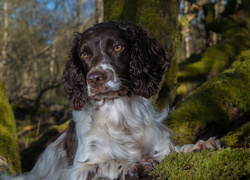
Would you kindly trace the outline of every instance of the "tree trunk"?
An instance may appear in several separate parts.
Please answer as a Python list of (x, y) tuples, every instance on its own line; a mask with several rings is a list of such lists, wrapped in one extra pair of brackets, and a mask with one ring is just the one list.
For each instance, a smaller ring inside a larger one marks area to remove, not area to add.
[(8, 101), (8, 99), (5, 95), (4, 85), (0, 82), (0, 110), (1, 114), (0, 119), (0, 167), (0, 174), (5, 169), (11, 174), (21, 173), (20, 158), (19, 149), (17, 144), (16, 129), (16, 125), (12, 109)]
[[(214, 6), (215, 12), (215, 18), (217, 18), (219, 14), (219, 2), (216, 2)], [(217, 33), (216, 32), (212, 32), (212, 44), (215, 45), (217, 44)]]
[(64, 24), (67, 25), (67, 13), (66, 8), (63, 2), (62, 1), (63, 14)]
[(54, 69), (56, 54), (56, 49), (55, 45), (52, 45), (51, 57), (50, 64), (50, 68), (49, 69), (51, 77), (52, 76), (54, 75)]
[[(186, 31), (185, 29), (184, 41), (185, 47), (185, 55), (186, 53), (185, 57), (188, 58), (190, 57), (190, 44), (189, 40), (190, 32), (189, 27)], [(189, 7), (189, 3), (188, 0), (185, 0), (184, 3), (184, 14), (185, 16), (188, 12)]]
[(219, 11), (220, 15), (224, 10), (225, 6), (225, 0), (220, 0), (219, 5)]
[(83, 4), (83, 0), (78, 0), (78, 21), (80, 32), (84, 31), (83, 30), (83, 26), (82, 24), (83, 18), (83, 12), (82, 8)]
[[(50, 67), (49, 69), (51, 77), (54, 77), (55, 73), (55, 68), (56, 54), (56, 49), (55, 44), (53, 44), (52, 49), (51, 56)], [(55, 97), (55, 89), (52, 89), (50, 93), (51, 99), (54, 97)]]
[(96, 0), (96, 14), (95, 15), (96, 23), (100, 23), (103, 22), (103, 0)]
[(7, 51), (8, 35), (8, 26), (9, 22), (8, 17), (8, 5), (7, 0), (5, 0), (4, 3), (4, 27), (3, 40), (2, 55), (2, 60), (0, 60), (0, 79), (4, 78), (3, 77), (3, 70), (2, 70), (5, 63), (7, 59)]

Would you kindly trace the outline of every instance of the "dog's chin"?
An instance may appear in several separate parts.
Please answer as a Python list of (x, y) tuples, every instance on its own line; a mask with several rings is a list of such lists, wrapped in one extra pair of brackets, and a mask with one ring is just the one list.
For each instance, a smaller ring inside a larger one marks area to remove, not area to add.
[(115, 99), (120, 97), (127, 96), (128, 94), (128, 90), (126, 89), (121, 89), (123, 90), (113, 91), (106, 91), (104, 92), (100, 91), (94, 94), (90, 95), (89, 96), (90, 99), (97, 101), (108, 99)]

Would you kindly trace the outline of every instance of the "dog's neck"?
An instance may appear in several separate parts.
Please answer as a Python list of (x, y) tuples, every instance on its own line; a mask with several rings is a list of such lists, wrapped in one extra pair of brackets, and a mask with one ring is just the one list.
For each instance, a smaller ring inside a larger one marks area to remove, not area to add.
[(121, 121), (125, 121), (133, 127), (139, 128), (143, 124), (147, 124), (152, 122), (152, 118), (156, 122), (162, 122), (166, 117), (168, 112), (165, 110), (161, 112), (156, 112), (150, 100), (139, 96), (125, 96), (120, 98), (112, 99), (108, 99), (97, 101), (91, 101), (80, 111), (74, 111), (73, 114), (74, 120), (76, 123), (80, 122), (83, 118), (91, 115), (90, 119), (93, 121), (99, 119), (103, 119), (112, 121), (109, 123), (114, 123), (118, 125)]

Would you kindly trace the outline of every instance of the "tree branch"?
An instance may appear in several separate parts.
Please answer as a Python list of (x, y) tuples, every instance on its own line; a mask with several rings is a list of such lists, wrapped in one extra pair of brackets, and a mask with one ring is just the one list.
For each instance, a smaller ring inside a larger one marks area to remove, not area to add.
[(182, 27), (182, 28), (184, 31), (188, 29), (188, 25), (191, 20), (195, 17), (196, 17), (199, 11), (201, 10), (203, 6), (209, 2), (209, 0), (201, 0), (196, 3), (192, 4), (192, 5), (189, 9), (188, 13), (185, 15), (180, 19), (180, 23)]

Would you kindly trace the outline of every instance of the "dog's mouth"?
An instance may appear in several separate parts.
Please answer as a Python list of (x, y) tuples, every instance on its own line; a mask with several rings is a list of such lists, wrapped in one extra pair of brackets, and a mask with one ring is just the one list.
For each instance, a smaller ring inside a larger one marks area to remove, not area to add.
[(116, 91), (99, 91), (92, 95), (89, 95), (89, 98), (94, 100), (109, 99), (113, 99), (118, 98), (124, 96), (126, 96), (128, 93), (128, 89), (124, 88)]

